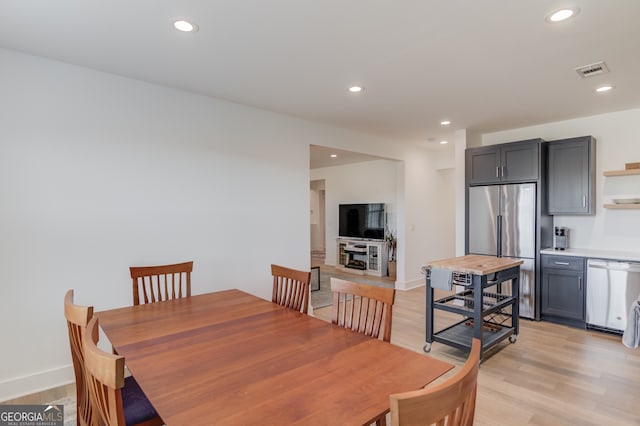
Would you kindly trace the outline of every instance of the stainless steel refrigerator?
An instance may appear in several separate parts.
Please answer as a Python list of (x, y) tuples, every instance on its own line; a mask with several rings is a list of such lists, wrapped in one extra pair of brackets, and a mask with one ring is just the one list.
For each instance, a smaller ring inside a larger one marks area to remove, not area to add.
[(536, 230), (537, 200), (535, 183), (516, 184), (469, 187), (468, 202), (468, 253), (515, 258), (521, 259), (525, 262), (521, 265), (520, 280), (520, 317), (535, 318), (536, 300)]

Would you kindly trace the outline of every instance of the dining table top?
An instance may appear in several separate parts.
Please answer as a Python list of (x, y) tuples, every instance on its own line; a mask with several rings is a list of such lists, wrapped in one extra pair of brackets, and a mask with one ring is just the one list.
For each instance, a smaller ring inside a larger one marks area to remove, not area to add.
[(367, 424), (389, 410), (389, 394), (422, 388), (454, 367), (441, 360), (345, 329), (305, 314), (286, 309), (276, 304), (239, 290), (226, 290), (173, 300), (96, 312), (100, 326), (118, 354), (124, 356), (126, 365), (166, 425), (257, 424), (281, 425), (296, 424)]

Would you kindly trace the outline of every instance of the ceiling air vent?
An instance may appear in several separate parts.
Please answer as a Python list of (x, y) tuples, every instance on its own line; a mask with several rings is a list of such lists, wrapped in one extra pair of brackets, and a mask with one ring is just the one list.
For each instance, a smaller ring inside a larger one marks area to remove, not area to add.
[(605, 63), (603, 62), (600, 62), (592, 64), (576, 68), (576, 72), (583, 78), (585, 78), (597, 75), (608, 73), (609, 71)]

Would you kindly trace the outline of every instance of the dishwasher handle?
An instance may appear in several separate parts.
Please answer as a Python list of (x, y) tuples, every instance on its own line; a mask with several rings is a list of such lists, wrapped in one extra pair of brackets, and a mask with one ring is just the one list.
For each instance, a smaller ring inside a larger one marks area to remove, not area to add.
[(626, 262), (613, 261), (593, 260), (588, 260), (588, 268), (604, 269), (609, 270), (620, 270), (630, 272), (640, 272), (640, 263)]

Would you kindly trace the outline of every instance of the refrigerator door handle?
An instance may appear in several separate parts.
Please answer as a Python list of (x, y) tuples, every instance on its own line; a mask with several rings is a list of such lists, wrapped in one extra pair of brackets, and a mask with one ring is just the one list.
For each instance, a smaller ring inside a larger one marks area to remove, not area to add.
[(496, 228), (497, 232), (497, 239), (496, 237), (497, 245), (497, 257), (502, 257), (502, 215), (498, 215), (497, 218)]

